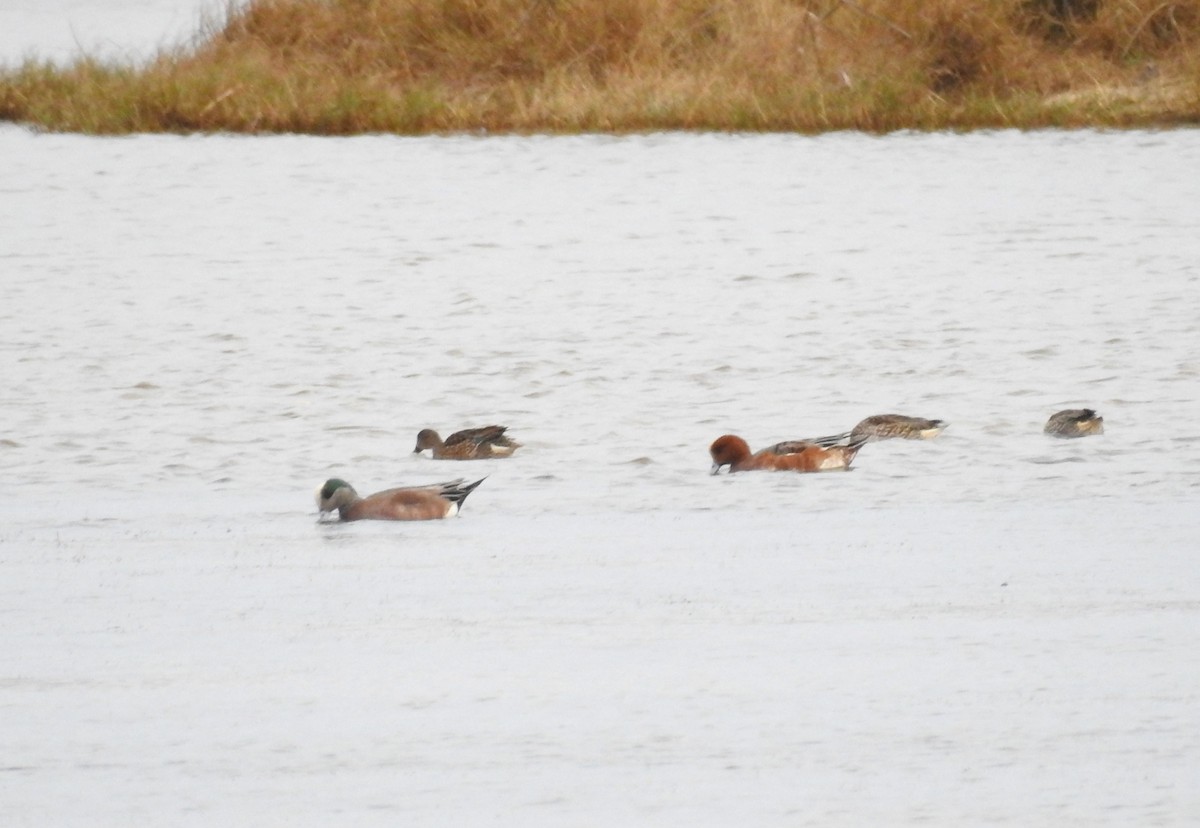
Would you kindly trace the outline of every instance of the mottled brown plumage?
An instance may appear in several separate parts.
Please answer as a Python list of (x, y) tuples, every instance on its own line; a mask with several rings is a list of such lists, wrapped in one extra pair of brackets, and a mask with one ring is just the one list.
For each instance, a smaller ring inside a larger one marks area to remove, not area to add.
[(1103, 417), (1098, 416), (1093, 409), (1072, 409), (1059, 411), (1051, 416), (1044, 427), (1044, 433), (1058, 438), (1075, 438), (1104, 433)]
[(521, 444), (505, 436), (506, 426), (491, 425), (483, 427), (466, 429), (453, 433), (444, 442), (434, 429), (423, 429), (418, 433), (414, 454), (429, 449), (435, 459), (464, 460), (498, 458), (509, 457)]
[(939, 435), (948, 425), (945, 421), (894, 414), (868, 416), (853, 427), (850, 433), (852, 438), (864, 437), (872, 441), (897, 438), (914, 440), (919, 439), (931, 439)]

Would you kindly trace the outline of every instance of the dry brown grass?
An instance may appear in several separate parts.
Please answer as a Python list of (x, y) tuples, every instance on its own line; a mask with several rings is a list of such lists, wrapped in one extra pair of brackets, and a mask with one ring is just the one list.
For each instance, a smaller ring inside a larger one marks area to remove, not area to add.
[(628, 131), (676, 129), (820, 131), (999, 127), (1163, 125), (1200, 122), (1200, 0), (562, 0), (256, 0), (203, 26), (194, 44), (136, 67), (106, 65), (86, 58), (61, 68), (33, 62), (0, 73), (0, 117), (48, 129), (106, 133), (137, 131), (358, 132), (523, 131)]

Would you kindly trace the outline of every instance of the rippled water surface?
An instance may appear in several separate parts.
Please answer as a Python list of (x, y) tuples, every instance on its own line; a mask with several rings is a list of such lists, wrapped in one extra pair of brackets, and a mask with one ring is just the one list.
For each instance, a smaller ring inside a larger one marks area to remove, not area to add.
[[(1200, 476), (1200, 280), (1200, 132), (925, 135), (352, 138), (133, 137), (112, 140), (0, 130), (0, 224), (1, 469), (2, 795), (21, 824), (245, 823), (352, 824), (1188, 824), (1200, 819), (1196, 549)], [(868, 444), (851, 474), (708, 476), (708, 442), (732, 430), (754, 445), (845, 430), (865, 415), (892, 411), (943, 418), (952, 425), (937, 441)], [(366, 489), (487, 474), (458, 520), (429, 524), (317, 524), (311, 490), (331, 474)], [(457, 464), (411, 454), (417, 430), (503, 422), (525, 446), (512, 460)], [(1056, 442), (1040, 432), (1050, 412), (1087, 405), (1105, 415), (1104, 437)]]

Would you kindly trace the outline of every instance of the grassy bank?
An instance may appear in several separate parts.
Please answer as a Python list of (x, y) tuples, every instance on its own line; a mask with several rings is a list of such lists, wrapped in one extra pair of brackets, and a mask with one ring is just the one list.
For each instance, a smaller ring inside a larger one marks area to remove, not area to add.
[(518, 131), (555, 132), (679, 129), (800, 131), (1171, 125), (1200, 123), (1200, 0), (564, 0), (254, 0), (202, 24), (194, 42), (134, 67), (83, 58), (62, 67), (32, 60), (0, 71), (0, 118), (52, 130), (96, 133), (221, 131), (347, 134), (367, 132)]

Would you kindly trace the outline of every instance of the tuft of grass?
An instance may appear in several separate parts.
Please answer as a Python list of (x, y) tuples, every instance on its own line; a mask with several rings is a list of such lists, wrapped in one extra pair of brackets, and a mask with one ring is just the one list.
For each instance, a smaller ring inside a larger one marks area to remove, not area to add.
[(136, 66), (114, 65), (83, 56), (63, 67), (32, 60), (0, 71), (0, 118), (51, 130), (95, 133), (220, 131), (337, 134), (361, 133), (638, 131), (663, 129), (800, 131), (1164, 125), (1200, 123), (1200, 0), (453, 0), (252, 0), (201, 23), (194, 41)]

